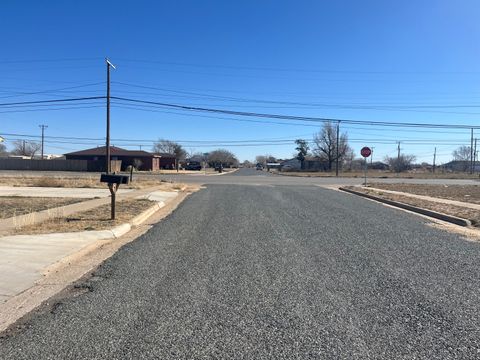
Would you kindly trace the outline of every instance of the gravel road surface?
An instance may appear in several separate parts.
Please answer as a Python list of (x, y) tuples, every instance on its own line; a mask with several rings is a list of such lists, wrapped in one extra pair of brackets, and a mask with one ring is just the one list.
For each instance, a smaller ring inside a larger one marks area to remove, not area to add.
[(22, 329), (0, 340), (0, 358), (5, 359), (459, 359), (480, 359), (480, 245), (428, 226), (425, 219), (354, 196), (313, 186), (251, 185), (208, 185), (206, 189), (192, 195), (172, 214), (140, 238), (124, 247), (96, 271), (95, 276), (83, 285), (90, 291), (62, 301), (50, 310), (32, 317)]

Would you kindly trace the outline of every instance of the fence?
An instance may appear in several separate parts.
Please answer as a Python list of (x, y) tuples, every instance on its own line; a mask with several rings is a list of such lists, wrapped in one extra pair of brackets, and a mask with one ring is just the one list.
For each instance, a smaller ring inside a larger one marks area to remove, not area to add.
[[(46, 171), (74, 171), (87, 172), (85, 171), (99, 172), (104, 171), (105, 165), (103, 162), (86, 160), (38, 160), (22, 159), (0, 158), (0, 170), (23, 170)], [(111, 165), (112, 171), (120, 171), (121, 161), (113, 160)]]

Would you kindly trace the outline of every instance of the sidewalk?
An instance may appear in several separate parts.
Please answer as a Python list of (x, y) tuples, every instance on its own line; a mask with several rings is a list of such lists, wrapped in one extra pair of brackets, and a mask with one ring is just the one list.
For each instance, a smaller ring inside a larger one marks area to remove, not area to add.
[[(44, 276), (45, 269), (67, 257), (91, 246), (96, 246), (106, 240), (117, 238), (130, 230), (132, 226), (136, 226), (155, 212), (150, 209), (131, 220), (128, 224), (120, 225), (111, 230), (90, 231), (67, 233), (32, 235), (17, 235), (0, 237), (0, 304), (31, 287)], [(159, 209), (175, 199), (179, 193), (175, 192), (151, 191), (147, 194), (145, 190), (140, 190), (128, 194), (129, 197), (145, 197), (157, 202)], [(96, 199), (100, 200), (110, 200), (108, 199)]]

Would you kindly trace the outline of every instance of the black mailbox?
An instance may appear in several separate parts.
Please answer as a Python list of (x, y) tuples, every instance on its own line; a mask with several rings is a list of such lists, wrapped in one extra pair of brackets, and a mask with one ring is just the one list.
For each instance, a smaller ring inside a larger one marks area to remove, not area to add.
[(112, 184), (118, 184), (116, 185), (124, 184), (128, 184), (129, 182), (129, 176), (123, 175), (117, 175), (105, 174), (101, 174), (101, 177), (100, 182)]

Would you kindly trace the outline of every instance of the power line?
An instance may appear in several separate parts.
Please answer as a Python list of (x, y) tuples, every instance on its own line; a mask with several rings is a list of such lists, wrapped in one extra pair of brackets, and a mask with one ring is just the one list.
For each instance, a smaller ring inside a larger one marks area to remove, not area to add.
[(314, 122), (337, 122), (339, 121), (346, 124), (363, 124), (389, 126), (416, 127), (447, 128), (461, 128), (465, 129), (480, 128), (479, 126), (452, 124), (413, 123), (399, 122), (390, 122), (380, 121), (345, 119), (299, 116), (275, 114), (259, 113), (222, 109), (218, 109), (183, 105), (159, 102), (111, 96), (112, 99), (133, 103), (156, 105), (161, 107), (181, 109), (182, 110), (205, 112), (251, 117), (268, 118), (299, 121)]
[(5, 103), (0, 103), (0, 106), (24, 105), (29, 104), (37, 104), (50, 103), (71, 102), (80, 101), (91, 100), (104, 99), (107, 97), (103, 96), (96, 96), (92, 97), (81, 97), (77, 98), (57, 99), (46, 100), (28, 101), (21, 102)]

